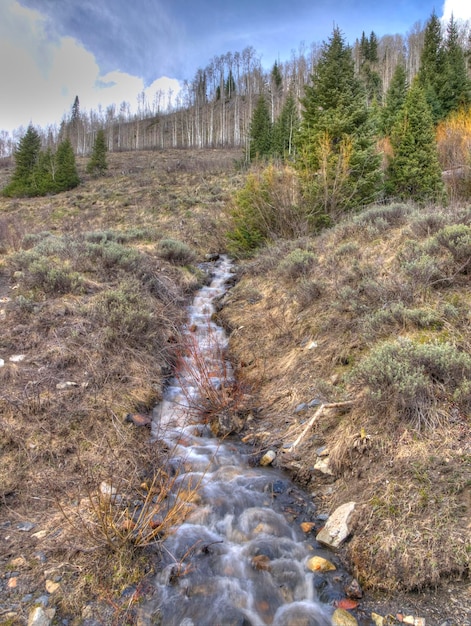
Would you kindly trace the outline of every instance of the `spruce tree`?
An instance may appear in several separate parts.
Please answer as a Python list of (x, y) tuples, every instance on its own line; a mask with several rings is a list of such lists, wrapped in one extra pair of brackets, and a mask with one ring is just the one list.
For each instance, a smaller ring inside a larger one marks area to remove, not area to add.
[(80, 181), (77, 170), (76, 165), (74, 152), (70, 140), (66, 139), (60, 143), (57, 149), (55, 157), (55, 167), (54, 186), (55, 190), (59, 192), (74, 188), (78, 185)]
[(408, 89), (406, 69), (403, 62), (399, 62), (396, 67), (388, 89), (386, 93), (384, 105), (381, 111), (381, 130), (384, 136), (389, 136), (397, 118), (404, 105)]
[(14, 155), (15, 161), (15, 169), (10, 182), (3, 190), (3, 194), (9, 196), (26, 196), (37, 195), (37, 187), (34, 174), (37, 166), (41, 148), (41, 139), (39, 134), (30, 123), (25, 134), (20, 140)]
[(423, 89), (435, 123), (442, 118), (444, 114), (442, 100), (442, 91), (446, 77), (445, 72), (446, 68), (442, 34), (440, 21), (434, 11), (426, 25), (424, 36), (424, 44), (420, 59), (420, 66), (418, 76), (419, 82)]
[(254, 109), (250, 125), (249, 142), (249, 160), (253, 160), (259, 158), (265, 158), (270, 156), (272, 148), (272, 127), (269, 109), (265, 97), (261, 94)]
[(456, 22), (452, 16), (447, 26), (447, 34), (445, 44), (445, 74), (441, 92), (442, 111), (444, 116), (448, 115), (449, 113), (469, 104), (471, 100), (471, 85), (467, 73), (465, 52), (460, 44), (458, 27)]
[(305, 95), (302, 101), (303, 109), (298, 144), (298, 163), (305, 190), (315, 213), (319, 218), (336, 219), (343, 211), (357, 208), (376, 199), (380, 191), (380, 158), (376, 151), (376, 139), (366, 103), (365, 93), (360, 81), (355, 77), (353, 60), (350, 48), (345, 43), (340, 30), (336, 28), (328, 42), (324, 44), (310, 84), (306, 86)]
[(107, 169), (108, 165), (107, 164), (106, 154), (107, 150), (105, 134), (104, 130), (100, 129), (97, 133), (90, 158), (87, 165), (87, 173), (94, 175), (103, 175)]
[(388, 165), (387, 172), (386, 188), (387, 194), (391, 197), (403, 200), (411, 199), (420, 202), (444, 200), (444, 190), (438, 158), (433, 119), (423, 88), (416, 79), (408, 92), (404, 105), (392, 129), (391, 138), (393, 153)]
[(274, 155), (284, 158), (294, 155), (295, 140), (299, 127), (299, 117), (294, 96), (291, 92), (287, 98), (279, 116), (273, 125), (272, 142), (272, 150)]

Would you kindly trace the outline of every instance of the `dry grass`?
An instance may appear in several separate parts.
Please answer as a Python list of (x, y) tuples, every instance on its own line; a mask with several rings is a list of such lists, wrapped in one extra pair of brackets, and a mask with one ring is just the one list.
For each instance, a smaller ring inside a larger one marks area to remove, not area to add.
[[(366, 588), (386, 590), (408, 590), (439, 586), (446, 581), (469, 576), (471, 547), (468, 517), (471, 513), (470, 374), (468, 366), (458, 372), (457, 363), (468, 362), (471, 343), (469, 312), (470, 305), (468, 268), (469, 216), (468, 209), (430, 207), (417, 213), (413, 206), (374, 207), (316, 237), (275, 243), (241, 266), (241, 280), (227, 298), (227, 305), (222, 312), (226, 325), (233, 330), (230, 344), (231, 356), (249, 382), (261, 379), (259, 420), (250, 426), (263, 444), (280, 446), (279, 462), (316, 494), (319, 507), (328, 512), (346, 501), (355, 500), (359, 505), (355, 531), (344, 552)], [(341, 416), (327, 413), (318, 418), (292, 455), (282, 453), (314, 414), (315, 406), (296, 413), (295, 408), (314, 399), (324, 403), (354, 400), (354, 410)], [(333, 477), (325, 483), (312, 469), (318, 458), (315, 450), (327, 445)], [(405, 359), (390, 360), (385, 346), (395, 346), (398, 339), (414, 356), (408, 365)], [(302, 263), (300, 272), (294, 261), (309, 259), (313, 264)], [(415, 393), (422, 382), (423, 394)]]
[[(85, 603), (101, 600), (94, 611), (104, 610), (104, 622), (112, 624), (132, 617), (132, 610), (118, 599), (126, 586), (141, 583), (152, 562), (148, 549), (157, 547), (162, 537), (191, 510), (194, 490), (180, 490), (169, 496), (178, 477), (165, 470), (170, 451), (149, 442), (149, 431), (124, 422), (127, 413), (148, 413), (161, 397), (163, 384), (178, 358), (177, 331), (185, 316), (185, 303), (207, 278), (195, 265), (206, 253), (220, 251), (221, 231), (207, 226), (216, 223), (231, 189), (239, 184), (233, 164), (238, 155), (230, 152), (180, 153), (109, 154), (110, 169), (105, 177), (93, 180), (83, 174), (83, 184), (74, 191), (46, 198), (13, 200), (0, 199), (0, 356), (6, 363), (0, 370), (0, 522), (12, 528), (1, 559), (2, 567), (20, 555), (27, 560), (27, 571), (21, 573), (19, 586), (4, 602), (16, 602), (22, 593), (41, 594), (50, 569), (61, 575), (61, 585), (54, 602), (63, 617), (79, 617)], [(179, 241), (186, 254), (184, 267), (159, 255), (159, 242), (165, 239)], [(17, 523), (31, 520), (41, 539), (16, 529)], [(20, 623), (27, 623), (27, 603), (18, 617)], [(99, 489), (102, 483), (112, 489), (112, 498)], [(39, 548), (45, 556), (46, 565), (34, 557)], [(9, 171), (1, 170), (0, 174), (6, 181)]]

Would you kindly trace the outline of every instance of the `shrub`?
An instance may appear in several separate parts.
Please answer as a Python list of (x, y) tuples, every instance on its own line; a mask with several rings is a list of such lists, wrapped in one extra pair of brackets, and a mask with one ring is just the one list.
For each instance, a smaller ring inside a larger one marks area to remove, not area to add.
[(438, 426), (444, 413), (438, 407), (438, 401), (457, 400), (461, 395), (466, 398), (471, 376), (471, 357), (449, 343), (430, 343), (418, 344), (406, 340), (385, 343), (377, 347), (358, 365), (352, 370), (351, 379), (355, 385), (366, 387), (366, 398), (374, 411), (378, 414), (382, 414), (386, 411), (397, 416), (419, 430), (424, 427), (432, 428)]
[(232, 252), (246, 254), (250, 253), (267, 241), (273, 241), (279, 237), (286, 238), (295, 238), (306, 234), (309, 229), (308, 219), (304, 210), (300, 204), (299, 184), (295, 172), (289, 167), (277, 168), (271, 165), (265, 169), (251, 173), (247, 178), (246, 184), (235, 196), (231, 210), (232, 229), (228, 233), (229, 246)]
[(169, 239), (162, 239), (158, 245), (157, 250), (160, 257), (176, 265), (190, 265), (196, 261), (196, 254), (188, 245), (180, 241), (168, 238)]
[(158, 316), (154, 315), (154, 305), (149, 300), (149, 296), (142, 288), (141, 284), (136, 280), (131, 278), (124, 281), (120, 284), (119, 288), (108, 290), (98, 295), (91, 307), (89, 314), (95, 321), (105, 327), (105, 337), (104, 342), (107, 346), (120, 345), (124, 342), (130, 348), (138, 347), (144, 344), (148, 345), (160, 338), (160, 328)]
[(375, 227), (379, 230), (385, 230), (390, 227), (396, 227), (405, 223), (407, 218), (411, 211), (411, 207), (409, 205), (401, 203), (394, 203), (394, 204), (383, 206), (375, 206), (362, 212), (353, 218), (354, 223), (363, 226), (371, 225)]
[(368, 337), (373, 337), (390, 333), (395, 327), (400, 328), (405, 328), (410, 327), (420, 329), (439, 329), (443, 326), (443, 322), (439, 314), (434, 309), (414, 308), (406, 308), (403, 303), (393, 303), (387, 308), (378, 310), (366, 317), (364, 321), (363, 334)]
[(456, 262), (460, 264), (464, 264), (462, 271), (468, 274), (471, 260), (471, 227), (463, 224), (457, 224), (444, 227), (436, 234), (435, 239), (437, 243), (450, 252)]
[(284, 277), (293, 280), (305, 275), (308, 274), (314, 265), (316, 260), (316, 255), (311, 252), (300, 248), (296, 248), (287, 255), (278, 265), (278, 273)]
[(321, 297), (323, 288), (319, 281), (302, 278), (297, 285), (295, 293), (295, 297), (300, 308), (304, 309), (308, 307)]

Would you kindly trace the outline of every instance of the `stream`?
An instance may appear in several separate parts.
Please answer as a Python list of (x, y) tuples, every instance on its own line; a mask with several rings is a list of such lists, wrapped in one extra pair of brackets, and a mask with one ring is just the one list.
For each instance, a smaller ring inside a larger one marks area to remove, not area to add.
[[(253, 466), (250, 462), (252, 452), (234, 436), (220, 440), (212, 436), (209, 427), (197, 421), (198, 395), (201, 388), (198, 371), (201, 366), (215, 391), (219, 391), (223, 381), (232, 375), (230, 365), (224, 357), (228, 339), (223, 329), (217, 326), (212, 319), (215, 300), (224, 294), (232, 274), (232, 261), (223, 256), (213, 264), (212, 283), (198, 291), (189, 310), (189, 318), (183, 333), (197, 350), (190, 350), (167, 387), (162, 401), (153, 411), (152, 437), (172, 450), (172, 466), (175, 473), (175, 489), (195, 489), (196, 493), (190, 515), (162, 543), (158, 571), (153, 580), (152, 598), (146, 602), (146, 613), (153, 616), (151, 623), (166, 626), (325, 626), (331, 625), (336, 601), (345, 598), (345, 585), (351, 578), (341, 567), (335, 555), (316, 543), (315, 534), (324, 523), (322, 516), (318, 517), (309, 496), (296, 487), (284, 473), (272, 467)], [(326, 558), (336, 566), (335, 570), (319, 573), (308, 570), (307, 561), (314, 555)], [(302, 532), (300, 523), (315, 522), (315, 528), (309, 533)], [(364, 625), (372, 623), (356, 614), (357, 623)]]

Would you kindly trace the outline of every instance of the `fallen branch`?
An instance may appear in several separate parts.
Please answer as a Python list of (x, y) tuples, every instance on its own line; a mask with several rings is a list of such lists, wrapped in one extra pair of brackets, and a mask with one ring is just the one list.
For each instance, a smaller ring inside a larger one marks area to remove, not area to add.
[(316, 420), (318, 419), (325, 409), (338, 408), (349, 408), (353, 405), (354, 401), (346, 401), (342, 402), (321, 404), (310, 419), (299, 436), (297, 438), (290, 448), (287, 449), (288, 452), (292, 452), (299, 443), (303, 440), (310, 429), (313, 425)]

